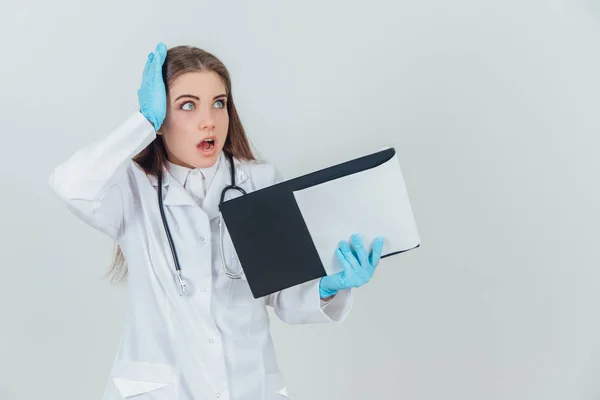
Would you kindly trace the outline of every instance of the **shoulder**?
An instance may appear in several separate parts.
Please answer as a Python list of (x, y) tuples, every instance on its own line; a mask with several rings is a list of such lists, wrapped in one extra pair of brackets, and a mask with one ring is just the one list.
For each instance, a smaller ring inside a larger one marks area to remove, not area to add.
[(280, 182), (283, 180), (277, 168), (272, 164), (263, 160), (240, 160), (239, 162), (249, 175), (249, 177), (253, 182), (256, 188), (258, 189), (270, 186)]

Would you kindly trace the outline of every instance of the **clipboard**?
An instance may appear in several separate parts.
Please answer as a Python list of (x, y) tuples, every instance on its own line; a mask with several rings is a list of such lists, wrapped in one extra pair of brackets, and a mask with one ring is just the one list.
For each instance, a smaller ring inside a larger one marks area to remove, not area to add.
[(254, 297), (259, 298), (293, 286), (339, 272), (342, 268), (334, 254), (339, 240), (349, 240), (351, 234), (356, 233), (361, 235), (364, 245), (368, 247), (376, 236), (384, 236), (382, 259), (420, 247), (420, 238), (395, 148), (387, 148), (377, 152), (304, 175), (223, 202), (220, 209), (242, 268)]

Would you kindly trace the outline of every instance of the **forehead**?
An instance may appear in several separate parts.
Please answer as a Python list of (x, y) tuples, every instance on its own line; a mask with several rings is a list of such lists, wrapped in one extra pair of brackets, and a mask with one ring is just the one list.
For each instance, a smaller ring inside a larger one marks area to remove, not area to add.
[(187, 94), (195, 95), (199, 97), (207, 96), (211, 97), (221, 94), (226, 94), (226, 89), (222, 80), (218, 74), (212, 71), (206, 72), (191, 72), (185, 73), (177, 77), (171, 84), (169, 90), (172, 96)]

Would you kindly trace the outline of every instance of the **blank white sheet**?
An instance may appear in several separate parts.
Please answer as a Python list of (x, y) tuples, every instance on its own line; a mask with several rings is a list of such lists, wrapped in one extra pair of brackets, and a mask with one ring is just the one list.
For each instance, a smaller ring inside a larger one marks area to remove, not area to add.
[(341, 271), (341, 267), (334, 254), (340, 240), (349, 240), (353, 233), (360, 234), (366, 247), (370, 249), (372, 241), (378, 236), (384, 236), (383, 255), (411, 249), (420, 244), (420, 239), (397, 154), (388, 161), (376, 167), (294, 192), (295, 197), (323, 265), (328, 275)]

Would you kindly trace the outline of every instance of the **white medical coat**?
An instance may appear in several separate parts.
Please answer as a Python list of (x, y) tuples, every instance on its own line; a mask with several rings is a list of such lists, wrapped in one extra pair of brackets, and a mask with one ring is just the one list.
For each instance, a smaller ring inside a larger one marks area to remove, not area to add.
[[(164, 207), (183, 273), (192, 286), (193, 296), (181, 298), (173, 278), (174, 268), (172, 255), (161, 220), (157, 198), (157, 179), (147, 175), (131, 159), (156, 138), (155, 130), (142, 114), (135, 112), (118, 128), (102, 140), (78, 151), (55, 169), (48, 181), (52, 189), (72, 212), (88, 224), (113, 238), (123, 250), (128, 266), (128, 292), (123, 336), (115, 357), (104, 395), (105, 400), (134, 398), (138, 400), (261, 400), (285, 399), (287, 395), (284, 380), (278, 368), (269, 328), (269, 318), (266, 306), (271, 306), (282, 321), (293, 324), (343, 321), (352, 306), (351, 290), (340, 291), (329, 303), (323, 303), (319, 296), (318, 279), (254, 300), (246, 279), (232, 280), (223, 274), (219, 248), (218, 205), (222, 189), (230, 183), (230, 168), (224, 156), (219, 158), (220, 163), (201, 208), (165, 168), (163, 182)], [(235, 160), (238, 185), (248, 192), (269, 186), (278, 181), (276, 170), (268, 163)], [(241, 267), (227, 231), (224, 237), (225, 258), (232, 271)], [(235, 191), (228, 191), (228, 198), (235, 196)]]

